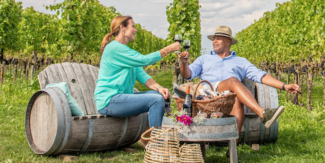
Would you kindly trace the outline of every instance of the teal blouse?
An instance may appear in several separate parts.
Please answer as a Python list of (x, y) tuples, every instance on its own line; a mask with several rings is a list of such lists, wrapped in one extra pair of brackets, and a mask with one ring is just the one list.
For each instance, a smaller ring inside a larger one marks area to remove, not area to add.
[(95, 91), (95, 97), (96, 107), (98, 111), (104, 108), (109, 104), (111, 97), (117, 94), (123, 93), (128, 94), (133, 94), (133, 88), (135, 84), (136, 80), (143, 84), (151, 77), (143, 70), (143, 66), (147, 66), (155, 63), (162, 59), (159, 51), (147, 55), (143, 55), (125, 45), (120, 43), (117, 41), (111, 41), (104, 49), (100, 64), (99, 74)]

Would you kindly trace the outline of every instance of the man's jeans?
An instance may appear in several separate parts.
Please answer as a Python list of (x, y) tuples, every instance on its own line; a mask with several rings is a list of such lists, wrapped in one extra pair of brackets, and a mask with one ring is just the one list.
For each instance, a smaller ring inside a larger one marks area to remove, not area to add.
[(142, 113), (150, 111), (149, 112), (149, 126), (151, 127), (155, 126), (160, 127), (162, 123), (163, 114), (164, 116), (165, 101), (163, 97), (159, 92), (151, 90), (152, 91), (138, 92), (140, 93), (130, 94), (120, 94), (114, 95), (111, 99), (109, 104), (104, 108), (100, 110), (99, 111), (100, 114), (104, 115), (108, 115), (114, 117), (129, 117), (138, 115)]

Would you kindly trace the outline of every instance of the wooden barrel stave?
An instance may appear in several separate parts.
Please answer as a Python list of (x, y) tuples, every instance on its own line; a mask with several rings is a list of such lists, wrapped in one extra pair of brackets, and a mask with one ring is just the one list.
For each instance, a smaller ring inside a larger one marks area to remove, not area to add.
[[(246, 78), (245, 77), (242, 81), (242, 83), (252, 94), (254, 98), (256, 96), (255, 83), (253, 81)], [(250, 116), (255, 117), (258, 115), (255, 113), (251, 110), (245, 105), (244, 106), (244, 112), (245, 116)]]
[(71, 125), (70, 127), (71, 129), (68, 138), (68, 140), (64, 148), (61, 152), (62, 153), (76, 152), (80, 152), (80, 148), (81, 150), (84, 145), (85, 140), (86, 141), (88, 135), (89, 123), (88, 119), (78, 119), (80, 120), (75, 120), (71, 121)]
[[(137, 128), (138, 130), (138, 127), (133, 127), (138, 124), (134, 122), (138, 122), (137, 121), (136, 117), (128, 118), (115, 118), (111, 117), (109, 118), (99, 119), (95, 121), (94, 122), (93, 132), (93, 136), (91, 140), (91, 145), (89, 145), (88, 150), (100, 150), (101, 146), (103, 148), (108, 148), (108, 146), (111, 146), (111, 148), (115, 148), (116, 146), (120, 146), (121, 143), (128, 140), (129, 139), (125, 139), (126, 132), (128, 132), (129, 124), (130, 126), (132, 122), (133, 123), (131, 127)], [(135, 137), (135, 133), (130, 133), (131, 136)], [(128, 119), (128, 123), (126, 125), (126, 120), (124, 119)], [(129, 123), (129, 120), (131, 120), (131, 123)], [(121, 138), (120, 143), (119, 142), (119, 138), (120, 140)]]
[[(125, 126), (125, 118), (121, 118), (109, 117), (106, 118), (94, 119), (76, 120), (72, 122), (72, 126), (77, 126), (82, 126), (82, 129), (79, 127), (78, 132), (74, 132), (69, 138), (68, 142), (65, 148), (61, 153), (79, 152), (92, 151), (98, 151), (117, 148), (121, 146), (130, 145), (134, 143), (140, 126), (139, 121), (139, 116), (128, 117), (128, 125), (124, 134), (125, 136), (121, 140)], [(89, 121), (93, 121), (91, 137), (90, 139), (89, 137)], [(76, 147), (75, 144), (75, 143), (85, 142), (82, 147)], [(89, 142), (87, 148), (85, 145), (88, 137)], [(142, 133), (146, 130), (141, 127), (140, 133)]]
[[(246, 143), (260, 143), (261, 139), (261, 125), (261, 121), (259, 117), (251, 118), (246, 117), (246, 119), (244, 120), (248, 121), (248, 133), (247, 130), (247, 123), (245, 126), (245, 121), (240, 134), (239, 139), (239, 143), (245, 142)], [(265, 141), (268, 141), (270, 136), (270, 130), (265, 130), (265, 132), (266, 133), (262, 134), (263, 135), (265, 136), (263, 137)], [(246, 134), (247, 136), (244, 135)]]
[[(147, 122), (147, 113), (139, 114), (141, 115), (125, 118), (113, 118), (115, 117), (95, 118), (98, 116), (90, 116), (78, 119), (74, 119), (71, 115), (69, 105), (65, 96), (59, 89), (53, 88), (48, 89), (44, 89), (35, 93), (30, 100), (26, 113), (25, 124), (27, 138), (31, 148), (35, 153), (45, 155), (54, 155), (75, 152), (98, 151), (117, 148), (123, 146), (130, 145), (138, 141), (141, 135), (145, 130)], [(41, 134), (36, 138), (32, 136), (38, 136), (34, 133), (43, 132), (41, 131), (36, 131), (40, 128), (33, 128), (30, 123), (35, 124), (43, 125), (43, 129), (50, 129), (47, 134)], [(43, 120), (47, 120), (52, 123), (41, 123)], [(41, 135), (52, 135), (52, 137), (47, 136), (42, 138)], [(29, 115), (36, 111), (40, 112), (36, 115), (35, 114)], [(46, 107), (39, 104), (46, 103)], [(40, 117), (40, 113), (47, 115)], [(42, 143), (48, 143), (42, 146), (41, 145)], [(52, 125), (53, 121), (56, 125)], [(38, 141), (41, 142), (35, 142), (34, 139)], [(48, 108), (52, 109), (50, 112)]]
[[(50, 89), (55, 90), (54, 92), (61, 98), (59, 98), (62, 108), (62, 112), (64, 116), (63, 117), (66, 125), (63, 125), (64, 131), (64, 135), (61, 140), (60, 143), (58, 143), (60, 147), (53, 153), (56, 154), (60, 153), (67, 142), (68, 137), (68, 133), (70, 132), (71, 117), (71, 113), (69, 104), (67, 99), (64, 93), (58, 88), (52, 88)], [(60, 121), (58, 121), (58, 123), (63, 123)], [(60, 116), (62, 115), (58, 114), (56, 115)], [(57, 134), (59, 134), (58, 132)]]

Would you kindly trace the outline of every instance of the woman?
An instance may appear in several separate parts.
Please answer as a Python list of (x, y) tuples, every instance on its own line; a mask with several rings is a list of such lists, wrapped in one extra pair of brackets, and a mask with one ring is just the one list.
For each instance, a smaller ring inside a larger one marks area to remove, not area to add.
[[(163, 110), (165, 106), (164, 99), (170, 98), (170, 94), (168, 89), (161, 86), (156, 82), (143, 70), (143, 66), (147, 66), (157, 62), (171, 52), (181, 50), (181, 45), (177, 42), (176, 42), (156, 52), (147, 55), (143, 55), (130, 48), (126, 45), (129, 41), (133, 41), (135, 39), (136, 29), (132, 17), (128, 16), (116, 16), (111, 23), (111, 33), (107, 34), (102, 41), (100, 51), (102, 55), (98, 79), (95, 91), (95, 98), (97, 109), (100, 114), (116, 117), (128, 117), (137, 115), (149, 111), (149, 127), (158, 126), (161, 126), (164, 111)], [(153, 90), (133, 94), (133, 88), (136, 80)], [(112, 36), (115, 36), (115, 40), (112, 41)]]

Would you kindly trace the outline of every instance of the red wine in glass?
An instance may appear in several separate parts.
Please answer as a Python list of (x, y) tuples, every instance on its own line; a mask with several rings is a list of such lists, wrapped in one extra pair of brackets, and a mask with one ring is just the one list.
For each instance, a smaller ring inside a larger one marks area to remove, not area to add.
[[(188, 51), (190, 48), (190, 40), (184, 40), (183, 42), (183, 46), (186, 51)], [(184, 56), (186, 57), (182, 57), (184, 58), (188, 58), (188, 55)]]
[(174, 39), (175, 43), (176, 42), (182, 43), (182, 40), (177, 39), (179, 40)]
[[(174, 40), (176, 43), (176, 41), (180, 43), (182, 42), (182, 35), (178, 34), (175, 34)], [(179, 51), (175, 51), (175, 53), (179, 54), (180, 52)]]
[(190, 49), (190, 45), (185, 45), (183, 46), (186, 51)]

